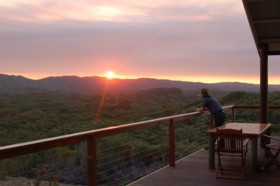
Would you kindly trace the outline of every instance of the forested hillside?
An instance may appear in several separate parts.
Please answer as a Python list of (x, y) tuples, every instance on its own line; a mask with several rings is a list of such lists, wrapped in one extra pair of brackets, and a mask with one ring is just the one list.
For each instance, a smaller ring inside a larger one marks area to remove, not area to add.
[[(49, 77), (41, 79), (35, 80), (29, 79), (22, 76), (16, 76), (10, 75), (0, 74), (0, 93), (26, 93), (37, 92), (52, 91), (84, 93), (92, 92), (99, 93), (103, 91), (105, 87), (111, 92), (133, 92), (152, 89), (160, 87), (165, 88), (176, 88), (180, 89), (184, 91), (192, 91), (194, 90), (199, 91), (201, 88), (214, 89), (226, 91), (244, 91), (259, 92), (259, 84), (252, 84), (236, 82), (208, 83), (195, 82), (185, 81), (180, 81), (161, 79), (144, 78), (134, 79), (118, 79), (116, 78), (109, 80), (107, 78), (95, 76), (89, 77), (67, 76)], [(280, 91), (280, 85), (268, 85), (268, 92)]]
[[(140, 91), (132, 94), (115, 94), (107, 93), (104, 103), (101, 105), (102, 94), (85, 94), (69, 93), (51, 92), (23, 94), (3, 94), (0, 98), (0, 124), (1, 145), (5, 145), (55, 136), (88, 130), (106, 127), (112, 125), (116, 125), (134, 122), (182, 113), (192, 109), (188, 108), (189, 103), (200, 98), (196, 96), (187, 96), (182, 90), (174, 88), (167, 89), (161, 88), (144, 91)], [(98, 109), (101, 109), (101, 115), (97, 117), (99, 121), (96, 126), (92, 126), (96, 120)]]

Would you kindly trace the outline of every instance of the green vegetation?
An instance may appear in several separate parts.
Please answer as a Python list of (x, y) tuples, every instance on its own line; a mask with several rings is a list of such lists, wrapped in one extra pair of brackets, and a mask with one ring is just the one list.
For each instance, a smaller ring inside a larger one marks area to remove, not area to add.
[(141, 121), (156, 118), (187, 112), (187, 103), (191, 98), (186, 97), (180, 89), (159, 89), (161, 88), (147, 91), (141, 91), (134, 94), (107, 94), (103, 105), (99, 106), (102, 95), (97, 94), (87, 95), (64, 93), (49, 93), (13, 94), (5, 94), (0, 96), (0, 125), (1, 139), (0, 146), (39, 139), (67, 134), (94, 129), (94, 124), (97, 114), (98, 108), (102, 108), (96, 128), (101, 128), (109, 126)]

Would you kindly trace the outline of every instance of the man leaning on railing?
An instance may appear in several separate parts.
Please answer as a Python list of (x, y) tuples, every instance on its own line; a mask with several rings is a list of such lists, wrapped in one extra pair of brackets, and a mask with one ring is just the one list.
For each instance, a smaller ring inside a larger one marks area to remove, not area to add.
[(202, 102), (199, 108), (197, 108), (198, 113), (199, 112), (203, 112), (207, 110), (214, 116), (214, 127), (217, 127), (223, 125), (226, 116), (224, 111), (223, 110), (221, 106), (216, 99), (209, 95), (207, 89), (201, 89), (201, 93), (200, 94), (202, 97)]
[[(202, 113), (203, 112), (208, 110), (213, 116), (214, 118), (214, 127), (222, 126), (225, 120), (226, 115), (221, 106), (217, 100), (211, 96), (209, 94), (207, 90), (208, 89), (203, 88), (202, 90), (201, 88), (200, 96), (202, 97), (202, 101), (200, 106), (197, 109), (197, 111)], [(204, 148), (207, 149), (207, 147)]]

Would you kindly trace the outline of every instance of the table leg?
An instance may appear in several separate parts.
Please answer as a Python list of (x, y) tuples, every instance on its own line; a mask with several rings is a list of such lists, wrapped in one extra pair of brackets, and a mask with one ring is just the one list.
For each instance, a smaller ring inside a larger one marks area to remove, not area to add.
[(256, 172), (258, 171), (258, 138), (254, 137), (251, 142), (252, 144), (252, 169), (255, 173)]
[(215, 167), (215, 136), (211, 135), (209, 137), (208, 151), (209, 155), (208, 154), (209, 159), (208, 163), (209, 165), (209, 169), (214, 169)]

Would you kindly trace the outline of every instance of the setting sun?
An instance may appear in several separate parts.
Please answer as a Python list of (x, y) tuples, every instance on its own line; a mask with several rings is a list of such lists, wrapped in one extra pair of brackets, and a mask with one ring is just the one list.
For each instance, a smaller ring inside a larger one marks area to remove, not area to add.
[(116, 77), (117, 76), (113, 73), (115, 72), (109, 71), (105, 73), (105, 75), (108, 79), (112, 79)]

